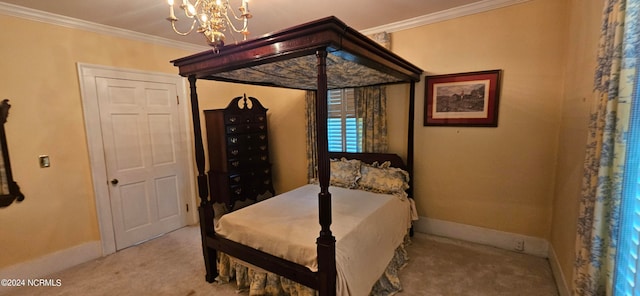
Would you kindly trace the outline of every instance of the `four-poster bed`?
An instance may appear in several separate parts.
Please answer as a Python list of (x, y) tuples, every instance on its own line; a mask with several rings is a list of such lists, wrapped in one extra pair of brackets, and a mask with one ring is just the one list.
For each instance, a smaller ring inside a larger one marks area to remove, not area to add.
[[(336, 239), (331, 229), (332, 219), (332, 196), (329, 190), (330, 182), (330, 158), (356, 157), (350, 154), (330, 154), (327, 149), (327, 93), (329, 89), (403, 83), (410, 83), (410, 105), (409, 109), (407, 162), (405, 170), (412, 174), (413, 152), (413, 123), (415, 83), (419, 81), (423, 71), (333, 17), (329, 17), (232, 45), (171, 61), (179, 70), (179, 74), (188, 78), (190, 84), (199, 195), (201, 199), (199, 214), (207, 282), (213, 282), (217, 275), (216, 260), (218, 251), (317, 290), (320, 295), (336, 295)], [(317, 272), (305, 266), (226, 238), (216, 232), (212, 205), (209, 198), (200, 120), (200, 114), (196, 84), (197, 79), (202, 79), (316, 91), (317, 135), (317, 156), (319, 192), (317, 196), (320, 230), (317, 239)], [(368, 163), (393, 159), (394, 163), (402, 167), (402, 162), (396, 155), (361, 154)], [(411, 186), (406, 192), (411, 193)]]

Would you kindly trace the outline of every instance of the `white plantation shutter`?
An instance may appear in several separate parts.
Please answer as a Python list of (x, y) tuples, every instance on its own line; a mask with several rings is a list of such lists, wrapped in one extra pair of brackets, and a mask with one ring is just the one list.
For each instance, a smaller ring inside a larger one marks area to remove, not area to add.
[(362, 148), (361, 136), (362, 134), (362, 119), (357, 118), (354, 93), (354, 89), (336, 89), (328, 91), (328, 139), (329, 151), (342, 152), (361, 152)]

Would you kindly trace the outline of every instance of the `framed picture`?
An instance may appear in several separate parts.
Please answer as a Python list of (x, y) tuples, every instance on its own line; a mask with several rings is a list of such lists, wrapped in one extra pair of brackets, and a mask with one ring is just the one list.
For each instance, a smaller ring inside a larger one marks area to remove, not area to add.
[(501, 74), (502, 70), (483, 71), (432, 76), (427, 76), (425, 86), (425, 107), (424, 126), (468, 126), (497, 127), (498, 109)]

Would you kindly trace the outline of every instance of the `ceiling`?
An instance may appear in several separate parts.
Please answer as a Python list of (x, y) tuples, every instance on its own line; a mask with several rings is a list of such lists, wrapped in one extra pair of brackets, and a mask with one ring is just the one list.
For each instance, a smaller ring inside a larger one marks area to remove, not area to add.
[[(320, 0), (250, 0), (250, 10), (253, 15), (249, 26), (250, 38), (328, 16), (335, 16), (357, 30), (366, 30), (410, 19), (492, 0)], [(205, 46), (206, 44), (204, 37), (195, 33), (188, 36), (179, 36), (173, 32), (166, 18), (169, 14), (169, 7), (166, 0), (66, 0), (0, 0), (2, 2), (105, 25), (169, 39)], [(185, 31), (190, 25), (176, 4), (176, 16), (183, 21), (177, 23)], [(240, 6), (240, 0), (230, 0), (233, 7)], [(233, 39), (227, 36), (227, 43)]]

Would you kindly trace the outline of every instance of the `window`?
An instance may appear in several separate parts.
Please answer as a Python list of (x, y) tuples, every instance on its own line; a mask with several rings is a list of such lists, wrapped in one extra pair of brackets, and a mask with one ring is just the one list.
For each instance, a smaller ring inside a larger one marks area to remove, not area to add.
[[(637, 89), (631, 109), (632, 114), (630, 118), (624, 175), (623, 180), (622, 197), (620, 215), (620, 225), (617, 255), (615, 263), (614, 288), (614, 295), (623, 295), (625, 296), (640, 295), (640, 262), (639, 258), (640, 252), (640, 117), (640, 96)], [(636, 85), (640, 85), (640, 75), (637, 79)]]
[(328, 91), (328, 144), (328, 150), (334, 152), (362, 152), (362, 137), (363, 119), (357, 117), (356, 110), (355, 98), (353, 89), (337, 89)]

